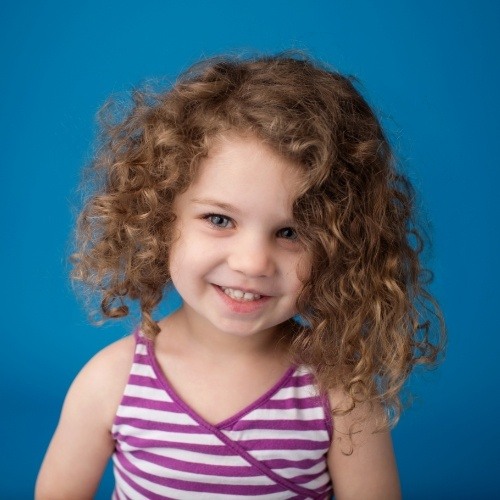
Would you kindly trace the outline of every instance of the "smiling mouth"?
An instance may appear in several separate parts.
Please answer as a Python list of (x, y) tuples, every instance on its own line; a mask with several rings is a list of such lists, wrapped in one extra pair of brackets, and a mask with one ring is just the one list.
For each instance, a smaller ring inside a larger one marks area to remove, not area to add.
[(253, 301), (258, 300), (262, 297), (262, 295), (237, 289), (226, 287), (220, 286), (219, 288), (228, 296), (233, 299), (238, 301), (245, 302), (249, 302)]

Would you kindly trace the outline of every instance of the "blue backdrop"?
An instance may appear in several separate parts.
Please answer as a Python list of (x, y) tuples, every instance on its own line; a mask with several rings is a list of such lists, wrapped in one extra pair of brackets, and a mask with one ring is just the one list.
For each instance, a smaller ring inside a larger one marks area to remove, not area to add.
[[(492, 498), (500, 493), (498, 484), (500, 432), (497, 364), (500, 350), (497, 304), (499, 239), (496, 218), (500, 124), (498, 48), (499, 44), (499, 3), (483, 0), (473, 2), (424, 0), (372, 2), (368, 0), (308, 1), (210, 1), (169, 2), (165, 0), (46, 2), (4, 0), (0, 7), (2, 61), (0, 106), (1, 168), (1, 261), (4, 280), (2, 299), (1, 409), (0, 498), (31, 499), (36, 473), (55, 426), (66, 389), (84, 362), (104, 345), (130, 332), (131, 321), (97, 329), (89, 325), (84, 311), (72, 293), (67, 276), (67, 244), (74, 217), (71, 210), (81, 167), (90, 158), (96, 111), (106, 98), (152, 77), (173, 77), (200, 57), (246, 49), (273, 52), (298, 47), (360, 79), (372, 104), (379, 109), (431, 222), (434, 245), (429, 262), (437, 274), (432, 289), (441, 302), (447, 319), (450, 340), (446, 361), (437, 372), (415, 375), (410, 383), (418, 398), (393, 433), (405, 498)], [(97, 498), (108, 498), (112, 485), (108, 471)]]

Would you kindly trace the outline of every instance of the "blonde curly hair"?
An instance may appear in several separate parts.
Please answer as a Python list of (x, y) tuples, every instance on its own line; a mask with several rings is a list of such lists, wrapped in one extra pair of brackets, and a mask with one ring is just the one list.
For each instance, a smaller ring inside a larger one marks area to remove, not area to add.
[[(443, 347), (445, 335), (443, 319), (437, 303), (425, 288), (429, 281), (420, 261), (424, 241), (414, 221), (414, 194), (408, 179), (396, 170), (396, 161), (378, 120), (351, 80), (308, 59), (287, 54), (267, 57), (210, 59), (191, 68), (167, 92), (134, 91), (132, 108), (117, 121), (113, 107), (106, 106), (101, 114), (101, 144), (91, 166), (91, 178), (100, 180), (83, 208), (78, 221), (72, 278), (100, 292), (102, 313), (107, 319), (128, 315), (127, 299), (138, 300), (142, 317), (142, 331), (151, 339), (160, 331), (152, 315), (170, 281), (168, 261), (174, 236), (172, 203), (177, 195), (186, 190), (215, 139), (229, 130), (253, 135), (302, 168), (302, 183), (293, 208), (299, 235), (315, 263), (296, 303), (303, 324), (290, 321), (291, 350), (296, 361), (313, 367), (322, 392), (339, 387), (349, 400), (342, 412), (350, 412), (358, 403), (381, 403), (385, 409), (383, 426), (395, 424), (402, 409), (400, 391), (415, 364), (435, 364)], [(435, 319), (439, 328), (430, 328)]]

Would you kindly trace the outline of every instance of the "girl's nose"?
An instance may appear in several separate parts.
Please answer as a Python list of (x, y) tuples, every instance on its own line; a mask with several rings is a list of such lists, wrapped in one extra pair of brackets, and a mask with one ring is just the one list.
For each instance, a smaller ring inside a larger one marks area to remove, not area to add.
[(249, 277), (269, 277), (275, 272), (275, 265), (272, 250), (268, 242), (260, 241), (255, 236), (239, 240), (232, 248), (228, 258), (228, 265), (233, 270), (241, 273)]

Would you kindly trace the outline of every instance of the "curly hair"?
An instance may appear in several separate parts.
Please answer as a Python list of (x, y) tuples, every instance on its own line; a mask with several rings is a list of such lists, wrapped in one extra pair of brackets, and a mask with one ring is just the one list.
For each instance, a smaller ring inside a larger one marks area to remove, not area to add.
[[(101, 113), (101, 143), (91, 166), (92, 176), (101, 180), (79, 216), (72, 277), (100, 293), (102, 314), (109, 319), (128, 315), (127, 299), (139, 300), (143, 332), (152, 339), (160, 330), (152, 315), (170, 281), (169, 252), (174, 238), (172, 205), (176, 195), (186, 190), (215, 139), (229, 131), (253, 135), (301, 167), (302, 181), (293, 209), (301, 238), (314, 263), (296, 304), (303, 321), (291, 330), (293, 359), (314, 369), (321, 391), (340, 388), (349, 401), (342, 413), (350, 412), (358, 403), (381, 403), (385, 409), (383, 426), (395, 424), (402, 409), (400, 390), (415, 364), (435, 365), (444, 345), (445, 331), (439, 306), (427, 290), (428, 274), (419, 261), (424, 241), (414, 219), (414, 192), (407, 178), (397, 171), (394, 156), (379, 121), (351, 79), (307, 59), (286, 54), (245, 59), (231, 58), (212, 59), (191, 67), (169, 90), (157, 93), (143, 90), (133, 91), (133, 107), (118, 121), (109, 105)], [(437, 334), (431, 327), (435, 319), (438, 323)]]

